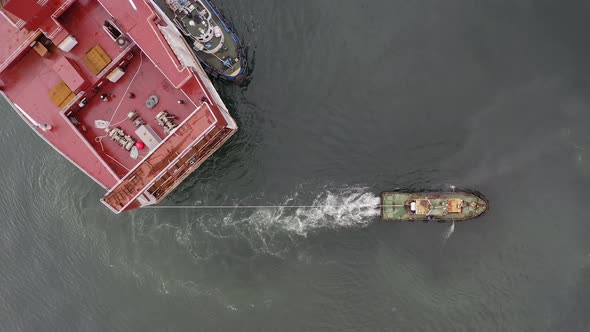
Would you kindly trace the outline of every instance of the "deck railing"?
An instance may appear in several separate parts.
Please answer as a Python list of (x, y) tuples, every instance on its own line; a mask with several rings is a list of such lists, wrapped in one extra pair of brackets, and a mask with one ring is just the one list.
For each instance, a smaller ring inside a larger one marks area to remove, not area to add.
[(196, 145), (175, 164), (173, 172), (165, 179), (160, 179), (161, 184), (157, 182), (147, 191), (159, 201), (172, 191), (175, 187), (193, 172), (218, 149), (235, 131), (229, 128), (219, 129), (216, 128), (208, 135), (211, 138), (198, 143), (203, 143), (202, 146)]
[[(123, 211), (133, 202), (161, 179), (173, 175), (173, 170), (194, 147), (210, 140), (207, 136), (214, 130), (217, 121), (208, 105), (204, 103), (205, 107), (196, 110), (188, 117), (153, 150), (110, 190), (102, 200), (107, 206), (117, 213)], [(203, 129), (204, 124), (210, 125)]]

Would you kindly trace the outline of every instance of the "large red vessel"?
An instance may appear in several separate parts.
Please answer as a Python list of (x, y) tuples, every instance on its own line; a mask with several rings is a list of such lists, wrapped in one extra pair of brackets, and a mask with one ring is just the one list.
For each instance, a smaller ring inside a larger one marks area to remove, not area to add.
[(237, 126), (196, 58), (176, 28), (151, 0), (0, 0), (0, 94), (7, 99), (14, 109), (46, 142), (108, 191), (101, 200), (114, 213), (158, 203), (235, 133)]

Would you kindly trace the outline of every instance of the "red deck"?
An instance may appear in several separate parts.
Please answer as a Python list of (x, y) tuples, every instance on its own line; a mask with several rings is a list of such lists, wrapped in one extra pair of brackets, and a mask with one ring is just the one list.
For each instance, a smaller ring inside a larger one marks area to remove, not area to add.
[[(122, 27), (136, 43), (149, 57), (175, 87), (179, 87), (188, 80), (191, 75), (187, 69), (182, 70), (182, 65), (174, 55), (174, 53), (161, 34), (155, 22), (159, 20), (154, 11), (145, 1), (141, 0), (128, 1), (114, 0), (98, 0), (105, 8), (110, 13), (115, 13), (115, 17), (120, 18)], [(136, 9), (134, 9), (131, 3), (135, 4)]]
[[(151, 6), (143, 0), (126, 1), (112, 0), (49, 0), (45, 6), (52, 6), (54, 14), (39, 23), (37, 29), (18, 29), (26, 22), (18, 22), (19, 18), (5, 11), (0, 18), (0, 32), (4, 39), (0, 47), (0, 89), (31, 126), (50, 125), (50, 131), (35, 130), (56, 149), (105, 188), (113, 188), (146, 158), (149, 148), (144, 148), (137, 159), (131, 158), (130, 153), (108, 137), (105, 130), (95, 127), (95, 120), (105, 120), (115, 124), (137, 140), (136, 127), (126, 116), (131, 111), (136, 111), (162, 140), (168, 136), (155, 120), (155, 114), (164, 110), (176, 116), (174, 123), (179, 124), (186, 120), (192, 129), (189, 137), (193, 140), (205, 134), (212, 122), (220, 129), (230, 126), (235, 131), (235, 123), (214, 101), (217, 93), (205, 89), (211, 84), (182, 65), (160, 31), (158, 24), (162, 24)], [(114, 20), (127, 36), (129, 43), (121, 48), (103, 28), (104, 20)], [(42, 33), (54, 43), (47, 47), (47, 53), (31, 47)], [(66, 53), (57, 47), (68, 35), (74, 36), (78, 43)], [(105, 78), (118, 65), (126, 72), (115, 84)], [(158, 104), (151, 110), (144, 101), (153, 94), (159, 98)], [(208, 101), (207, 115), (193, 111)], [(113, 94), (108, 102), (101, 101), (100, 94)], [(168, 145), (174, 144), (175, 139), (170, 139)], [(196, 114), (194, 119), (187, 119), (192, 114)], [(98, 54), (98, 60), (89, 57)]]
[(186, 153), (189, 148), (197, 143), (208, 133), (214, 128), (217, 121), (207, 104), (202, 105), (204, 106), (195, 110), (181, 123), (174, 135), (168, 136), (162, 143), (161, 148), (155, 150), (148, 155), (142, 162), (132, 169), (124, 179), (116, 186), (112, 190), (112, 192), (121, 191), (129, 193), (124, 200), (117, 200), (118, 204), (112, 204), (114, 209), (124, 209), (129, 202), (133, 200), (142, 193), (142, 189), (150, 186), (166, 171), (164, 166), (173, 165), (176, 159), (180, 159), (182, 155)]
[[(3, 17), (0, 17), (0, 36), (3, 36), (2, 41), (4, 45), (0, 49), (0, 73), (4, 67), (7, 66), (10, 60), (13, 55), (19, 48), (28, 46), (28, 38), (32, 35), (28, 31), (22, 30), (17, 29), (9, 20)], [(11, 36), (11, 38), (4, 38), (4, 36)]]
[[(3, 44), (0, 48), (0, 73), (20, 54), (28, 49), (29, 39), (43, 32), (48, 36), (57, 36), (61, 31), (63, 27), (51, 17), (47, 17), (46, 20), (41, 21), (39, 26), (35, 29), (19, 29), (26, 23), (14, 15), (7, 11), (3, 11), (0, 20), (0, 35), (3, 36), (2, 40)], [(76, 1), (72, 0), (49, 0), (46, 5), (55, 8), (57, 13), (61, 12), (70, 5)], [(57, 45), (63, 38), (56, 42)], [(4, 38), (4, 36), (9, 36), (9, 38)], [(13, 0), (12, 2), (18, 3)]]
[[(116, 172), (120, 178), (124, 175), (139, 162), (140, 158), (135, 160), (130, 157), (130, 153), (122, 148), (115, 142), (106, 137), (105, 131), (94, 127), (95, 120), (105, 120), (117, 125), (133, 136), (136, 129), (132, 121), (127, 120), (127, 114), (131, 111), (136, 111), (143, 120), (163, 139), (166, 135), (163, 129), (156, 123), (155, 116), (158, 112), (166, 110), (169, 114), (173, 114), (178, 118), (173, 121), (178, 124), (186, 118), (197, 106), (188, 100), (181, 90), (174, 89), (143, 53), (138, 51), (126, 70), (127, 74), (120, 79), (116, 84), (110, 83), (100, 90), (114, 95), (108, 102), (103, 102), (98, 96), (94, 98), (83, 108), (74, 115), (88, 130), (84, 134), (98, 152)], [(148, 109), (145, 104), (145, 100), (152, 95), (156, 95), (160, 100), (154, 109)], [(136, 96), (131, 99), (126, 96), (130, 91)], [(142, 156), (147, 153), (147, 148), (141, 151)], [(178, 100), (183, 100), (185, 104), (178, 104)], [(105, 137), (98, 143), (97, 137)]]
[[(30, 48), (22, 55), (20, 60), (12, 64), (1, 74), (2, 80), (6, 85), (3, 90), (11, 101), (23, 110), (35, 121), (40, 124), (49, 124), (54, 128), (50, 131), (41, 133), (54, 147), (71, 160), (103, 186), (109, 188), (119, 181), (114, 172), (95, 156), (95, 152), (90, 149), (88, 144), (73, 130), (67, 120), (61, 115), (58, 107), (51, 102), (48, 93), (62, 78), (56, 70), (56, 66), (67, 56), (72, 63), (77, 65), (81, 73), (91, 84), (95, 84), (98, 80), (83, 63), (82, 58), (87, 51), (98, 43), (113, 59), (122, 51), (102, 29), (102, 20), (109, 18), (108, 14), (96, 1), (89, 1), (86, 5), (76, 2), (58, 19), (66, 30), (77, 36), (78, 43), (71, 52), (66, 53), (53, 46), (44, 58)], [(89, 38), (80, 38), (87, 35)]]

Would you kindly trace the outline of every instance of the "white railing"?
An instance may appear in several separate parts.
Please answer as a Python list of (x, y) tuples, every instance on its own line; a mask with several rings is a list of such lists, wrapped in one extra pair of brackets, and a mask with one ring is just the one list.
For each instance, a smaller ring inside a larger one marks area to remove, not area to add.
[(21, 44), (1, 65), (0, 63), (0, 73), (6, 69), (24, 50), (24, 49), (28, 48), (31, 43), (42, 33), (40, 29), (39, 29), (34, 33)]

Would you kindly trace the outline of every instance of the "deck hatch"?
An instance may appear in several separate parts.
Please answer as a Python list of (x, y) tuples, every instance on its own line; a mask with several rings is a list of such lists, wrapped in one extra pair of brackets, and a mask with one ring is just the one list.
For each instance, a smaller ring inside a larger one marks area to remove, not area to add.
[(75, 94), (73, 92), (63, 80), (55, 86), (49, 92), (49, 96), (51, 100), (60, 110), (64, 108), (69, 102), (75, 98)]
[(88, 69), (96, 76), (109, 64), (113, 61), (98, 43), (96, 46), (91, 49), (84, 55), (83, 60)]

